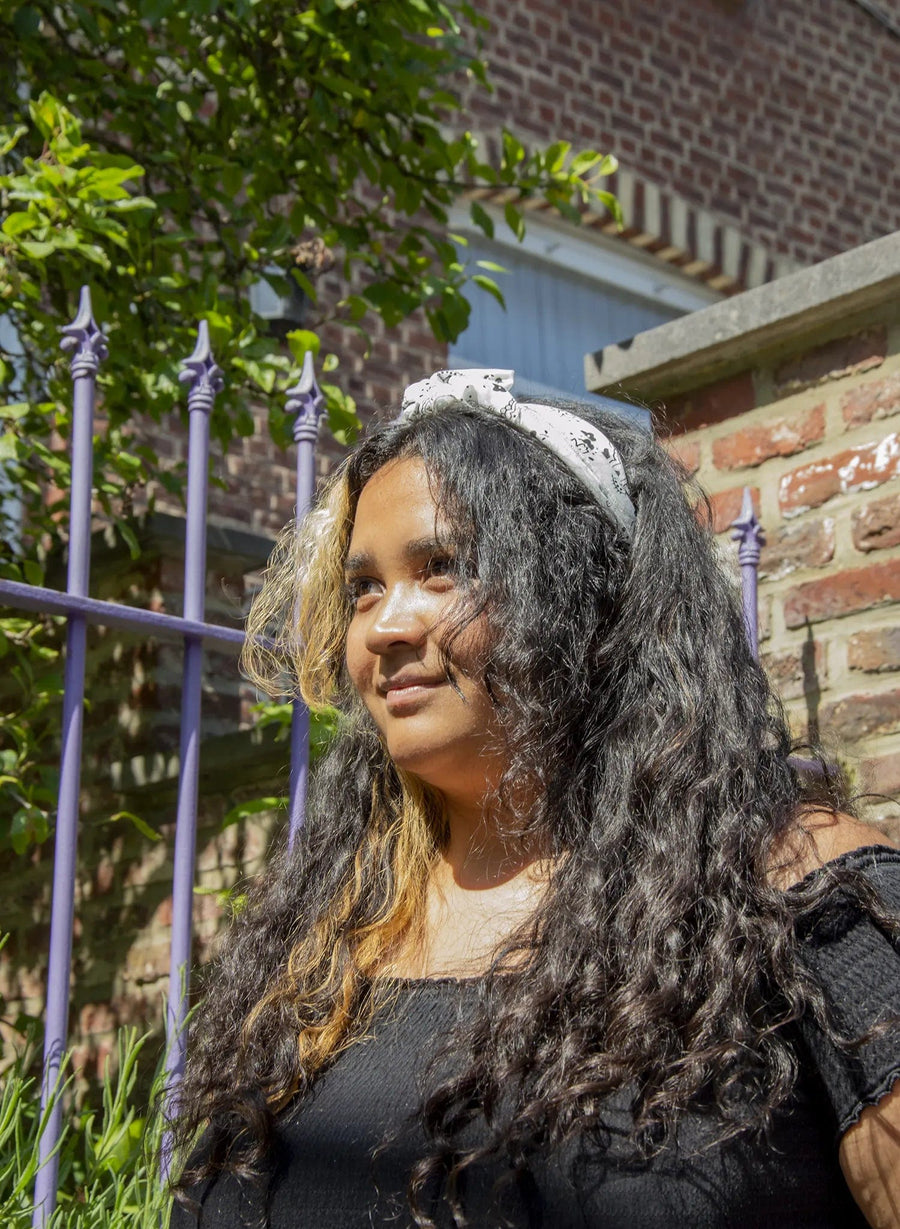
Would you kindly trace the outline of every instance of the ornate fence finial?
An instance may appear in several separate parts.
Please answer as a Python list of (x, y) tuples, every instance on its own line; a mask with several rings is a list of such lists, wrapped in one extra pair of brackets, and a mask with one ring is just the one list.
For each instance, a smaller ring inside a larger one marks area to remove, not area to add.
[(108, 356), (108, 351), (106, 339), (94, 319), (90, 291), (88, 285), (83, 285), (81, 289), (78, 312), (74, 321), (62, 328), (63, 339), (61, 343), (61, 349), (74, 351), (69, 365), (73, 379), (96, 374), (100, 363)]
[(756, 566), (760, 561), (761, 548), (765, 543), (765, 533), (757, 518), (754, 510), (751, 489), (745, 486), (740, 516), (732, 523), (732, 540), (739, 541), (738, 559), (741, 566)]
[(209, 414), (213, 408), (215, 397), (224, 387), (223, 373), (216, 363), (211, 353), (208, 321), (200, 320), (198, 327), (198, 334), (196, 346), (190, 357), (183, 361), (178, 378), (180, 382), (189, 384), (188, 403), (189, 411), (200, 410)]
[(286, 390), (287, 401), (285, 407), (286, 413), (294, 417), (293, 434), (294, 441), (298, 444), (302, 441), (316, 442), (318, 435), (321, 418), (324, 412), (325, 397), (316, 379), (312, 351), (307, 351), (304, 357), (301, 377), (295, 386)]

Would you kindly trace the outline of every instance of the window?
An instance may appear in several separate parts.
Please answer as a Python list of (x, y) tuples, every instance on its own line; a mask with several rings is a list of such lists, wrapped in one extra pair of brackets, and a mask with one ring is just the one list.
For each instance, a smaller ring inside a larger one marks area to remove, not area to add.
[[(609, 401), (584, 392), (584, 355), (612, 342), (617, 342), (719, 300), (722, 296), (653, 258), (604, 236), (580, 234), (561, 224), (529, 218), (524, 242), (490, 240), (466, 223), (468, 215), (461, 212), (451, 219), (450, 229), (467, 237), (469, 246), (460, 248), (460, 257), (474, 273), (480, 260), (501, 264), (507, 273), (490, 273), (505, 296), (506, 311), (488, 294), (473, 288), (470, 326), (450, 348), (449, 360), (452, 367), (498, 366), (515, 370), (517, 395), (566, 395), (585, 400)], [(497, 235), (503, 232), (502, 213), (496, 211)]]

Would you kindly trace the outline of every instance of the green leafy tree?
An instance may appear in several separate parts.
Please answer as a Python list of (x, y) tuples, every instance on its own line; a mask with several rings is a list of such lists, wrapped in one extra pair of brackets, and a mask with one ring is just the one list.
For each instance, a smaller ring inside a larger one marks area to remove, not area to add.
[[(446, 228), (449, 208), (470, 188), (505, 188), (505, 223), (521, 238), (524, 200), (539, 195), (575, 221), (583, 204), (617, 210), (601, 183), (615, 162), (595, 151), (573, 152), (566, 142), (531, 150), (505, 130), (493, 163), (465, 126), (460, 90), (490, 87), (478, 43), (484, 20), (460, 0), (308, 0), (95, 0), (90, 4), (0, 1), (0, 573), (40, 582), (44, 561), (65, 533), (70, 383), (58, 349), (60, 327), (74, 316), (80, 284), (87, 281), (111, 350), (100, 376), (104, 428), (96, 440), (96, 493), (102, 509), (134, 551), (138, 548), (128, 519), (134, 495), (152, 481), (177, 494), (182, 476), (165, 468), (134, 424), (136, 414), (156, 420), (178, 403), (177, 362), (191, 350), (196, 319), (209, 320), (216, 356), (229, 377), (212, 423), (220, 444), (255, 430), (250, 405), (292, 380), (307, 349), (318, 353), (324, 325), (370, 333), (422, 309), (437, 340), (453, 340), (469, 321), (468, 286), (503, 298), (488, 269), (468, 270)], [(22, 851), (47, 837), (54, 784), (45, 749), (54, 724), (59, 686), (56, 625), (17, 616), (0, 620), (0, 657), (15, 691), (0, 748), (0, 781), (11, 804), (0, 821), (0, 844)], [(303, 296), (310, 309), (305, 326), (278, 338), (252, 310), (251, 289), (262, 278), (282, 297)], [(353, 401), (332, 376), (324, 382), (330, 428), (345, 443), (359, 426)], [(320, 293), (322, 268), (334, 261), (346, 291), (326, 297)], [(267, 423), (276, 441), (288, 442), (285, 416), (273, 405)], [(492, 218), (473, 200), (471, 220), (492, 234)], [(319, 370), (334, 372), (339, 355), (322, 353)]]

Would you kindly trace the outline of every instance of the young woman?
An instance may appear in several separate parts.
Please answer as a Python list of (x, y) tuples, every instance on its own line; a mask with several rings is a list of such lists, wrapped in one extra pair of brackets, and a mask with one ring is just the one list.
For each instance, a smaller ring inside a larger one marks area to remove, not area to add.
[(900, 1226), (900, 1031), (900, 856), (877, 831), (803, 801), (782, 715), (748, 649), (737, 599), (671, 462), (646, 432), (592, 407), (518, 404), (508, 391), (512, 373), (443, 372), (409, 389), (399, 419), (373, 433), (343, 465), (306, 523), (286, 531), (250, 620), (246, 666), (259, 684), (340, 710), (339, 734), (317, 771), (303, 834), (257, 883), (227, 936), (192, 1027), (177, 1138), (189, 1158), (172, 1224), (213, 1229), (412, 1225), (825, 1227)]

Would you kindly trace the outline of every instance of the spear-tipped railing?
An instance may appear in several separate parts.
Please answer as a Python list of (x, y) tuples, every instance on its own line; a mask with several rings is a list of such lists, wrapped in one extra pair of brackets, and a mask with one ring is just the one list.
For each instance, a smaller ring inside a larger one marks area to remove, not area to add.
[[(69, 613), (65, 662), (60, 779), (55, 841), (42, 1091), (42, 1117), (46, 1114), (39, 1150), (40, 1166), (36, 1180), (34, 1223), (42, 1225), (55, 1203), (58, 1169), (56, 1143), (60, 1135), (62, 1104), (56, 1093), (67, 1036), (75, 886), (83, 722), (86, 647), (86, 622), (82, 614)], [(97, 371), (108, 352), (104, 336), (94, 320), (89, 288), (82, 288), (77, 318), (63, 329), (62, 349), (72, 351), (70, 369), (74, 384), (73, 413), (71, 433), (71, 484), (66, 593), (86, 598), (89, 584), (91, 508), (93, 464), (93, 425)]]
[(753, 656), (758, 660), (758, 569), (762, 547), (765, 543), (765, 534), (755, 514), (751, 489), (745, 486), (740, 516), (732, 523), (732, 539), (739, 542), (738, 557), (741, 572), (743, 609), (748, 638)]
[[(315, 450), (325, 405), (324, 396), (316, 381), (312, 352), (306, 352), (299, 382), (287, 391), (286, 413), (294, 418), (293, 437), (297, 446), (296, 459), (296, 483), (297, 495), (296, 518), (299, 523), (311, 507), (315, 486)], [(301, 700), (293, 700), (291, 734), (291, 772), (289, 802), (289, 846), (293, 844), (304, 818), (309, 764), (309, 745), (310, 719), (308, 709)]]
[[(187, 634), (184, 640), (179, 778), (174, 857), (169, 989), (167, 1012), (167, 1066), (170, 1094), (181, 1075), (184, 1061), (184, 1032), (191, 948), (193, 891), (195, 872), (203, 646), (197, 635)], [(211, 353), (208, 322), (200, 322), (196, 347), (184, 364), (178, 380), (188, 385), (189, 439), (183, 609), (185, 618), (198, 622), (204, 621), (206, 580), (206, 525), (208, 494), (210, 419), (216, 397), (225, 385), (222, 374)]]

